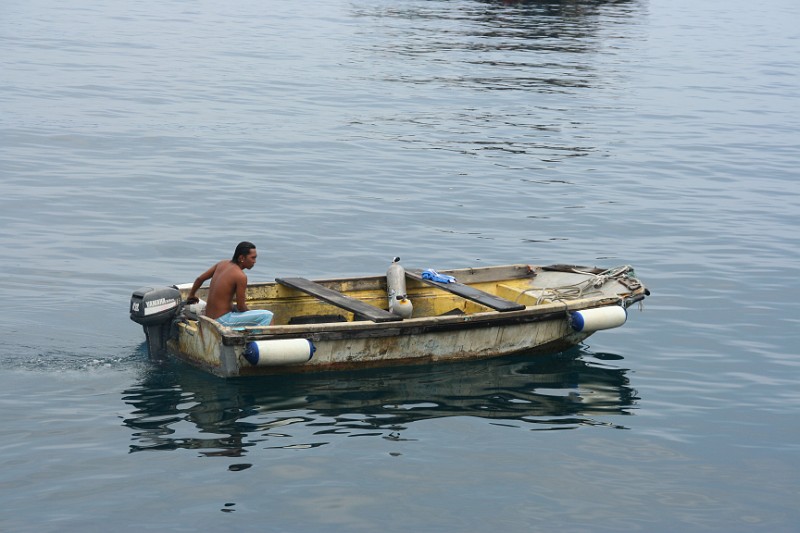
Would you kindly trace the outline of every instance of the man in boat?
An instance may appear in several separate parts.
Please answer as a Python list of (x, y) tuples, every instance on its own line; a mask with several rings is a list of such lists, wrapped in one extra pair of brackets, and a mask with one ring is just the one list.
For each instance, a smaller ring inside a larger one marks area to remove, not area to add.
[[(244, 240), (237, 245), (232, 259), (220, 261), (196, 278), (187, 298), (187, 304), (197, 303), (199, 299), (195, 296), (196, 292), (206, 280), (211, 279), (208, 292), (205, 315), (228, 327), (253, 326), (268, 326), (274, 314), (270, 311), (261, 309), (255, 310), (248, 309), (246, 302), (247, 277), (244, 270), (252, 268), (256, 264), (257, 254), (255, 244)], [(231, 304), (235, 297), (236, 304), (234, 308)]]

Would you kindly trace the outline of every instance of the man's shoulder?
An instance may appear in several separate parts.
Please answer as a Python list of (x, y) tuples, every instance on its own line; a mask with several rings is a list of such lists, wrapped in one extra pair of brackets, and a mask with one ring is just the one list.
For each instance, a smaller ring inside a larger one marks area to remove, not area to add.
[(229, 260), (222, 260), (217, 265), (218, 271), (227, 277), (238, 279), (246, 279), (246, 276), (243, 270), (237, 265)]

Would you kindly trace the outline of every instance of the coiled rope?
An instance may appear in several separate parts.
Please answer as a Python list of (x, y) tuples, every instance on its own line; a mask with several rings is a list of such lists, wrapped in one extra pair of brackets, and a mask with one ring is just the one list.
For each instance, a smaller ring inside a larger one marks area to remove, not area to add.
[(542, 293), (537, 297), (536, 305), (540, 305), (545, 300), (555, 301), (574, 300), (588, 297), (594, 295), (602, 294), (601, 288), (610, 281), (624, 277), (633, 272), (633, 268), (629, 265), (625, 265), (605, 270), (599, 273), (595, 273), (583, 271), (576, 269), (570, 269), (571, 272), (588, 276), (585, 280), (576, 283), (554, 287), (547, 288), (543, 287), (538, 287), (525, 290), (517, 297), (517, 301), (522, 295), (532, 292)]

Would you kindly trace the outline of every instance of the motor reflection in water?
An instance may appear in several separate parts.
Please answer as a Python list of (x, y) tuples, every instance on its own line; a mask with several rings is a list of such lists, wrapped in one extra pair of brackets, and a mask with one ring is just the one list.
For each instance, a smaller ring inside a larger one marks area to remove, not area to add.
[(452, 416), (479, 417), (499, 424), (540, 430), (567, 429), (596, 424), (624, 429), (617, 418), (634, 410), (638, 399), (626, 376), (626, 370), (608, 364), (622, 357), (577, 349), (547, 358), (519, 356), (475, 362), (365, 371), (228, 380), (216, 378), (178, 363), (148, 369), (140, 384), (123, 392), (123, 401), (132, 408), (123, 423), (134, 431), (130, 451), (196, 449), (205, 455), (242, 456), (251, 448), (314, 448), (343, 437), (372, 436), (401, 441), (404, 431), (417, 421)]

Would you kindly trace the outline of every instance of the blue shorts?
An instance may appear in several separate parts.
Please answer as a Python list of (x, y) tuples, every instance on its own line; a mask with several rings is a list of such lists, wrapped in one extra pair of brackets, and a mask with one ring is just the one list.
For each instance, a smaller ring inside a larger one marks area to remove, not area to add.
[(266, 310), (251, 310), (243, 312), (229, 312), (215, 319), (224, 326), (233, 327), (258, 326), (267, 326), (271, 323), (273, 316), (273, 312)]

